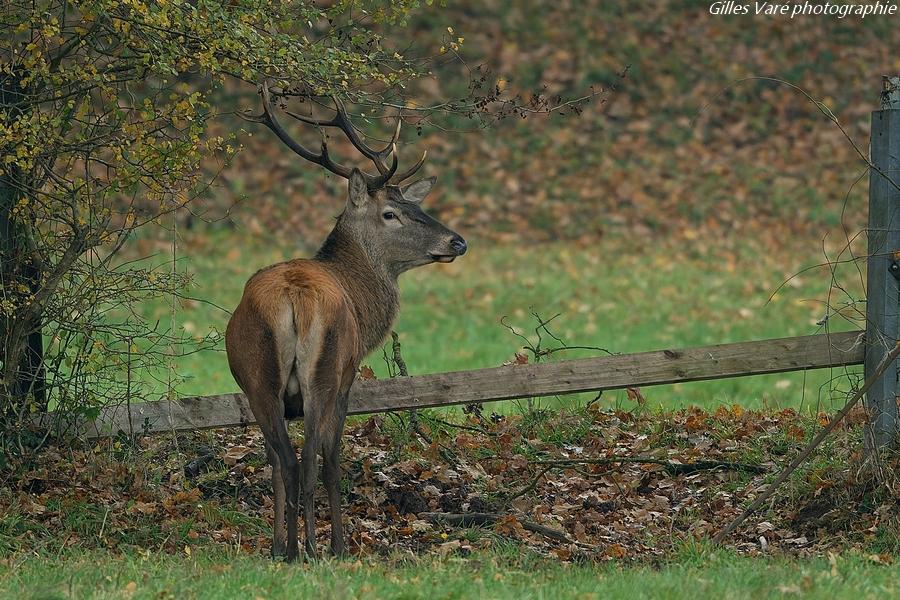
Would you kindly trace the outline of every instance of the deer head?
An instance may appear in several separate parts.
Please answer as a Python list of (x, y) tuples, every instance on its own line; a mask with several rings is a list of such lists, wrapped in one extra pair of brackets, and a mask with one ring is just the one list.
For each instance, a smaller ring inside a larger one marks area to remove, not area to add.
[(434, 262), (450, 262), (467, 251), (467, 244), (463, 238), (423, 211), (420, 204), (436, 182), (435, 176), (403, 186), (390, 185), (369, 193), (364, 175), (358, 170), (351, 171), (346, 208), (339, 218), (332, 236), (350, 238), (360, 245), (375, 265), (382, 265), (393, 278), (406, 270)]
[(267, 81), (261, 88), (264, 113), (249, 119), (266, 125), (289, 148), (304, 159), (319, 165), (349, 181), (349, 192), (345, 209), (318, 256), (325, 259), (337, 244), (353, 240), (365, 251), (373, 264), (383, 268), (394, 277), (407, 270), (433, 262), (450, 262), (467, 251), (467, 244), (463, 238), (424, 212), (420, 206), (436, 181), (435, 176), (405, 185), (400, 184), (417, 172), (425, 162), (427, 151), (409, 168), (398, 174), (397, 144), (403, 120), (399, 114), (391, 139), (380, 149), (373, 148), (366, 143), (353, 124), (342, 101), (332, 96), (336, 114), (328, 120), (317, 119), (285, 110), (285, 114), (301, 122), (321, 129), (332, 128), (341, 131), (356, 149), (374, 164), (378, 174), (371, 174), (335, 162), (330, 155), (324, 136), (319, 152), (313, 152), (290, 135), (277, 119), (270, 86)]

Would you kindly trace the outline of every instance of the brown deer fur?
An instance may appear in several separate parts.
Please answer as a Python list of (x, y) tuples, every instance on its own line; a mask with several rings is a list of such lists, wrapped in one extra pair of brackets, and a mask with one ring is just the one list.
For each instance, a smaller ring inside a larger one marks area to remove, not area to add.
[[(370, 193), (362, 175), (356, 169), (351, 173), (347, 206), (314, 259), (297, 259), (270, 266), (251, 277), (226, 330), (226, 348), (232, 373), (246, 395), (266, 441), (266, 452), (273, 469), (275, 516), (273, 554), (292, 560), (298, 556), (298, 497), (302, 496), (304, 510), (305, 550), (312, 557), (315, 553), (314, 489), (318, 467), (317, 452), (324, 456), (323, 477), (329, 501), (332, 524), (331, 549), (339, 555), (344, 549), (339, 490), (340, 478), (339, 451), (349, 392), (362, 358), (384, 341), (398, 312), (397, 276), (408, 269), (433, 262), (449, 262), (467, 250), (462, 238), (423, 212), (418, 204), (431, 189), (435, 178), (423, 180), (402, 188), (390, 185)], [(289, 438), (285, 419), (304, 418), (304, 444), (299, 463)]]

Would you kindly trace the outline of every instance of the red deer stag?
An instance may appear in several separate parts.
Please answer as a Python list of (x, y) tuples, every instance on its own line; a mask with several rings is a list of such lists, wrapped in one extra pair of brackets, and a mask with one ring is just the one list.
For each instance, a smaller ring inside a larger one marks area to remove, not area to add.
[[(298, 556), (298, 499), (302, 494), (306, 554), (316, 556), (314, 496), (320, 450), (324, 460), (323, 477), (330, 507), (332, 553), (343, 554), (344, 546), (340, 500), (340, 440), (347, 411), (348, 395), (362, 358), (383, 342), (398, 312), (398, 276), (409, 269), (435, 262), (450, 262), (467, 251), (464, 239), (421, 210), (420, 204), (436, 182), (434, 177), (399, 186), (422, 166), (425, 156), (405, 172), (398, 174), (396, 144), (400, 129), (400, 117), (390, 142), (380, 151), (368, 146), (354, 127), (343, 104), (335, 98), (336, 115), (326, 122), (287, 112), (292, 117), (320, 128), (329, 127), (341, 130), (357, 150), (376, 165), (377, 176), (333, 162), (324, 141), (318, 153), (312, 152), (291, 137), (276, 119), (269, 86), (262, 85), (264, 114), (250, 118), (267, 126), (295, 153), (349, 180), (349, 193), (345, 208), (315, 258), (290, 260), (261, 270), (247, 281), (242, 298), (226, 328), (226, 350), (232, 374), (245, 395), (265, 438), (267, 458), (272, 466), (275, 511), (273, 553), (293, 562)], [(305, 441), (299, 463), (286, 428), (286, 419), (304, 419)]]

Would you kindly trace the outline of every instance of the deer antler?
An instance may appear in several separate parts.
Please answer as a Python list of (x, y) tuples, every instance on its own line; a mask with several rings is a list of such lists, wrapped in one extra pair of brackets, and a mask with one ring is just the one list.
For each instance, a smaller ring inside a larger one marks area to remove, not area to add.
[[(427, 150), (417, 163), (399, 175), (395, 177), (398, 166), (398, 157), (396, 144), (401, 130), (402, 119), (399, 113), (394, 132), (389, 142), (382, 149), (377, 150), (366, 144), (353, 124), (342, 101), (333, 95), (336, 112), (334, 117), (328, 120), (315, 119), (285, 110), (284, 112), (296, 120), (321, 128), (332, 127), (339, 129), (362, 155), (372, 161), (378, 171), (378, 175), (363, 173), (369, 190), (374, 191), (385, 186), (394, 178), (394, 182), (398, 183), (412, 176), (423, 165), (427, 154)], [(261, 87), (264, 112), (260, 115), (243, 118), (266, 125), (279, 139), (294, 152), (306, 160), (322, 166), (331, 172), (344, 178), (349, 178), (353, 169), (333, 161), (328, 154), (327, 143), (323, 140), (319, 154), (313, 152), (291, 137), (274, 115), (272, 103), (272, 94), (267, 80)], [(385, 164), (390, 156), (391, 164)]]

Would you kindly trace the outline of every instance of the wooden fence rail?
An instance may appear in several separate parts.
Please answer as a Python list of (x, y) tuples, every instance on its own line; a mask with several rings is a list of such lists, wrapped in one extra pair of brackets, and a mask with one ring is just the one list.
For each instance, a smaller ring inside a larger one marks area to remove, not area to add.
[[(539, 364), (519, 365), (379, 380), (362, 380), (355, 383), (351, 392), (349, 414), (362, 414), (595, 391), (608, 390), (862, 364), (865, 359), (864, 331), (817, 335), (608, 356)], [(255, 421), (243, 394), (234, 393), (105, 408), (95, 420), (80, 426), (80, 433), (90, 437), (101, 437), (119, 433), (147, 433), (249, 425)]]

